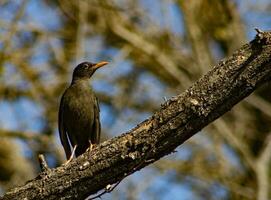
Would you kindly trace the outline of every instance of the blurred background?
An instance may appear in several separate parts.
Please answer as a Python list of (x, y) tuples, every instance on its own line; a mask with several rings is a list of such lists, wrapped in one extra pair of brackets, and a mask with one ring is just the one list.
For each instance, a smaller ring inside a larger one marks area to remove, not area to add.
[[(127, 131), (152, 114), (167, 99), (182, 92), (205, 73), (222, 58), (229, 56), (234, 50), (255, 37), (254, 27), (268, 31), (271, 23), (271, 2), (267, 0), (191, 0), (187, 1), (183, 0), (75, 0), (71, 1), (57, 0), (0, 0), (0, 157), (0, 194), (4, 194), (6, 190), (35, 177), (40, 170), (37, 159), (38, 153), (43, 153), (51, 167), (57, 167), (65, 161), (64, 152), (58, 138), (57, 116), (60, 97), (70, 81), (73, 68), (82, 61), (110, 61), (109, 65), (97, 71), (91, 82), (100, 100), (103, 141)], [(110, 194), (106, 194), (103, 199), (137, 200), (146, 199), (216, 200), (221, 199), (229, 200), (250, 199), (266, 200), (271, 199), (271, 185), (271, 97), (270, 84), (259, 89), (225, 115), (214, 122), (177, 149), (177, 153), (172, 154), (128, 177)]]

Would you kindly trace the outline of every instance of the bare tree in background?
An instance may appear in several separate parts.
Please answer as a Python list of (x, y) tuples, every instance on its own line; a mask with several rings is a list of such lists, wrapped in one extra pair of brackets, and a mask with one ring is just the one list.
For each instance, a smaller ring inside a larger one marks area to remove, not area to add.
[[(1, 34), (0, 39), (1, 48), (0, 53), (0, 97), (2, 102), (8, 102), (11, 107), (15, 107), (20, 102), (27, 100), (41, 113), (38, 120), (41, 124), (38, 133), (26, 126), (23, 118), (29, 114), (22, 114), (19, 109), (14, 108), (13, 114), (18, 117), (15, 129), (5, 128), (4, 124), (0, 124), (0, 145), (0, 178), (2, 190), (15, 186), (15, 183), (22, 183), (34, 176), (38, 170), (36, 156), (40, 153), (46, 154), (55, 166), (63, 162), (63, 152), (55, 137), (59, 96), (70, 80), (72, 68), (78, 62), (91, 59), (108, 60), (112, 63), (104, 72), (97, 74), (96, 85), (105, 84), (102, 88), (97, 87), (99, 99), (107, 110), (107, 123), (102, 127), (105, 137), (112, 137), (112, 131), (126, 124), (135, 123), (155, 110), (163, 100), (160, 96), (169, 96), (182, 92), (203, 74), (221, 57), (226, 57), (246, 41), (245, 27), (236, 4), (232, 1), (201, 0), (179, 1), (170, 0), (156, 1), (154, 8), (139, 1), (101, 1), (97, 0), (85, 1), (44, 1), (40, 9), (51, 10), (55, 13), (55, 25), (51, 27), (33, 23), (28, 8), (31, 2), (26, 0), (19, 3), (12, 1), (1, 1), (1, 8), (13, 11), (12, 17), (0, 19)], [(171, 182), (187, 185), (198, 199), (251, 199), (266, 200), (270, 198), (271, 120), (270, 85), (259, 90), (237, 106), (230, 112), (210, 125), (199, 135), (188, 141), (183, 147), (189, 152), (185, 159), (171, 158), (163, 159), (153, 165), (156, 176), (168, 170), (173, 170), (176, 176), (170, 178)], [(116, 199), (138, 199), (140, 193), (151, 187), (151, 183), (136, 185), (132, 181), (124, 187), (127, 192), (114, 193)], [(29, 149), (29, 156), (22, 155), (19, 145), (16, 141), (23, 141)], [(174, 23), (171, 9), (175, 9)], [(224, 192), (214, 192), (217, 188)], [(161, 9), (154, 13), (152, 9)], [(149, 197), (157, 198), (153, 193)], [(136, 189), (129, 193), (131, 187)], [(20, 160), (21, 165), (16, 164)]]

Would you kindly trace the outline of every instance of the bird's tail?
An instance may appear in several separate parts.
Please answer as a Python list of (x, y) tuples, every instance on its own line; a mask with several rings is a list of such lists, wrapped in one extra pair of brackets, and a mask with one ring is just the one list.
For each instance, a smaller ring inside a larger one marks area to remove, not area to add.
[(86, 152), (86, 151), (89, 147), (89, 145), (85, 145), (85, 146), (80, 145), (79, 147), (78, 145), (75, 151), (75, 156), (77, 157), (81, 155)]

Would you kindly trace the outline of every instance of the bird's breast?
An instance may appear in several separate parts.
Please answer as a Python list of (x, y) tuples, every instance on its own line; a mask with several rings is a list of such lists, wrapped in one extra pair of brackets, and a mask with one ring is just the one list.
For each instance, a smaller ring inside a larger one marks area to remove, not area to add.
[(92, 90), (88, 87), (83, 86), (83, 87), (79, 85), (80, 86), (72, 86), (68, 88), (63, 98), (63, 102), (65, 106), (64, 111), (64, 118), (66, 118), (68, 123), (76, 123), (80, 126), (81, 126), (85, 123), (92, 123), (94, 120), (94, 108), (95, 96)]

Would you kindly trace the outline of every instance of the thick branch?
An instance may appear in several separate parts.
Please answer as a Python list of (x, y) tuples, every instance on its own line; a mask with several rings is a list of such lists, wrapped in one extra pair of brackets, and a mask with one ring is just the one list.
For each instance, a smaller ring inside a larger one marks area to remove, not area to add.
[(168, 154), (200, 130), (232, 108), (236, 104), (251, 93), (258, 87), (271, 79), (271, 33), (259, 31), (255, 40), (250, 43), (245, 45), (226, 60), (223, 60), (203, 77), (182, 94), (169, 100), (152, 116), (127, 133), (121, 135), (105, 142), (100, 145), (91, 152), (86, 153), (66, 166), (62, 166), (42, 173), (35, 179), (30, 181), (23, 186), (14, 189), (7, 193), (3, 198), (4, 200), (23, 199), (82, 199), (103, 189), (109, 184), (115, 183), (121, 180), (126, 176), (138, 170)]

